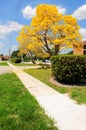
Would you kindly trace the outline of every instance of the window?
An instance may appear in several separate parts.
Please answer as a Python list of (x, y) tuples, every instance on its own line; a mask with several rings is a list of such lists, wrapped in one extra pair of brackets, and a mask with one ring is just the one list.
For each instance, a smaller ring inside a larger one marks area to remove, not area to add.
[(84, 55), (86, 55), (86, 45), (84, 45), (83, 52)]
[(84, 55), (86, 55), (86, 50), (84, 50)]
[(84, 49), (86, 49), (86, 45), (84, 45)]

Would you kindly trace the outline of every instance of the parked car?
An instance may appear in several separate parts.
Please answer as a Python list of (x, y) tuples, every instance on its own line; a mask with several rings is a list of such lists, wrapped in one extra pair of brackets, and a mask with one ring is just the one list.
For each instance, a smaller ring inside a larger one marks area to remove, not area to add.
[(43, 59), (42, 62), (47, 63), (51, 63), (51, 61), (47, 59)]

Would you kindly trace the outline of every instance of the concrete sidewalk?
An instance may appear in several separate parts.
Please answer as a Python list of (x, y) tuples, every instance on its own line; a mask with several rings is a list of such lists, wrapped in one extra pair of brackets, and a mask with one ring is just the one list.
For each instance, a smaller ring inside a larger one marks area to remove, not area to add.
[(55, 120), (55, 124), (59, 129), (60, 130), (86, 130), (86, 106), (84, 105), (78, 105), (73, 101), (65, 94), (61, 94), (56, 91), (40, 81), (26, 73), (21, 70), (17, 68), (13, 65), (9, 63), (8, 63), (9, 65), (19, 78), (31, 94), (36, 98), (40, 105), (44, 108), (46, 113)]
[(36, 66), (15, 66), (18, 68), (22, 70), (27, 69), (34, 69), (32, 68), (36, 69), (34, 68), (40, 68), (42, 67), (38, 65)]
[(1, 74), (12, 73), (12, 68), (11, 70), (9, 66), (0, 66), (0, 76)]

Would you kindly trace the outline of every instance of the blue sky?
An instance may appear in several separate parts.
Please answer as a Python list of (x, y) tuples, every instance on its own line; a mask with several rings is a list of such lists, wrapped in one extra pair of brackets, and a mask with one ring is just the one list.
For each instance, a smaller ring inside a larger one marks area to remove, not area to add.
[(25, 25), (29, 25), (33, 16), (35, 15), (36, 6), (39, 4), (45, 3), (47, 4), (56, 5), (58, 7), (59, 11), (60, 12), (64, 15), (70, 14), (74, 16), (78, 20), (78, 24), (79, 24), (81, 28), (80, 27), (80, 32), (83, 37), (83, 40), (86, 40), (86, 0), (53, 0), (33, 0), (35, 1), (29, 0), (0, 0), (0, 54), (3, 53), (5, 55), (9, 53), (9, 47), (11, 51), (18, 49), (17, 48), (18, 44), (16, 40), (16, 36), (18, 35), (19, 30), (21, 30), (22, 26)]

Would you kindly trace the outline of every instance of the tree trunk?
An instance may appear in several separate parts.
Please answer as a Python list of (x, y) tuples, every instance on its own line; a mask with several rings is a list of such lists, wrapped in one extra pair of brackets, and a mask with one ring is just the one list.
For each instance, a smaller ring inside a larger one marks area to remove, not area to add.
[(46, 33), (44, 39), (46, 50), (46, 51), (51, 57), (52, 55), (50, 49), (47, 42)]
[(59, 45), (55, 45), (55, 54), (56, 56), (59, 52)]
[(31, 61), (32, 61), (33, 64), (36, 64), (35, 59), (34, 61), (33, 57), (30, 52), (28, 52), (28, 56), (29, 56)]
[(23, 54), (21, 54), (21, 61), (24, 62)]

